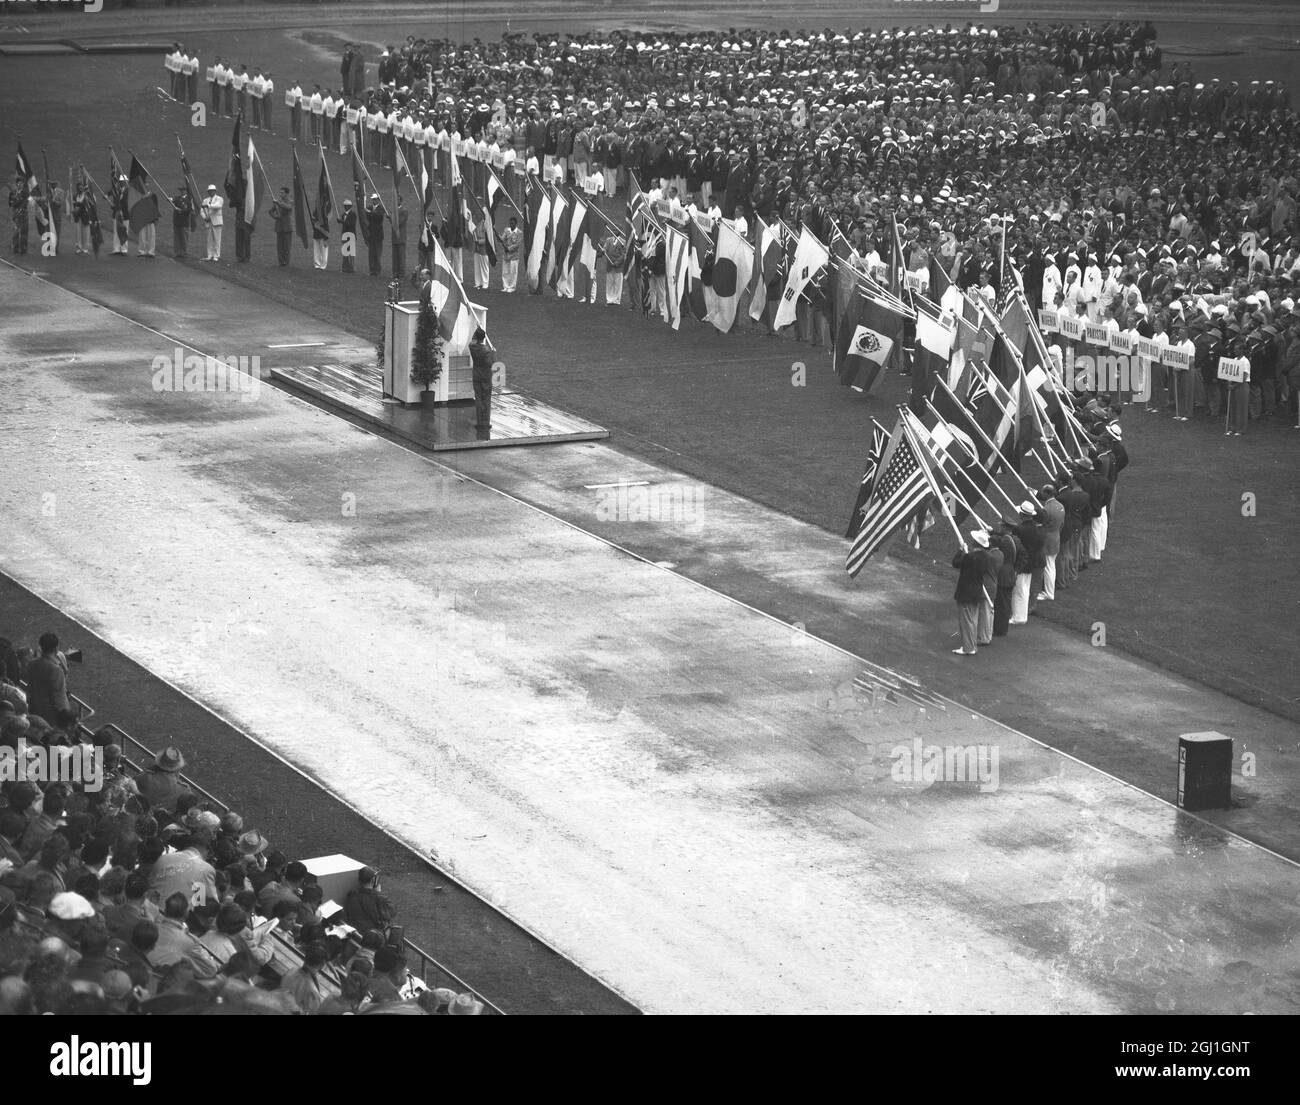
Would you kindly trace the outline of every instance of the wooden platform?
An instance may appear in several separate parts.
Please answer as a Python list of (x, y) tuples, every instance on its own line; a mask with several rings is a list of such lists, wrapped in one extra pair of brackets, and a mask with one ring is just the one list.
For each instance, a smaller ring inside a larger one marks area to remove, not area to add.
[(296, 392), (353, 415), (424, 448), (436, 451), (542, 444), (609, 438), (609, 430), (505, 388), (493, 392), (490, 429), (476, 429), (473, 401), (454, 402), (431, 410), (417, 407), (406, 408), (382, 398), (381, 373), (377, 366), (358, 364), (325, 364), (269, 368), (271, 379)]

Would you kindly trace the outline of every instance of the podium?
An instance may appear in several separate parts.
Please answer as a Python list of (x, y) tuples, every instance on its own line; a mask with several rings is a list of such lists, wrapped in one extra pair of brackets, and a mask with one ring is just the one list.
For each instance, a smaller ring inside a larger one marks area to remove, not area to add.
[[(395, 399), (405, 405), (421, 405), (424, 388), (410, 378), (411, 357), (418, 320), (419, 304), (416, 300), (386, 304), (384, 326), (383, 397)], [(462, 312), (449, 341), (444, 339), (442, 373), (430, 389), (435, 405), (473, 399), (472, 369), (468, 348), (475, 326), (486, 325), (486, 307), (470, 304), (471, 312)], [(435, 284), (432, 308), (437, 311), (446, 291)]]
[(1182, 734), (1179, 739), (1177, 804), (1179, 808), (1191, 811), (1231, 808), (1231, 780), (1233, 757), (1233, 744), (1232, 739), (1216, 731)]
[(364, 864), (352, 858), (338, 854), (307, 859), (303, 861), (310, 874), (314, 875), (323, 892), (323, 900), (336, 902), (342, 906), (348, 892), (359, 885), (358, 874)]

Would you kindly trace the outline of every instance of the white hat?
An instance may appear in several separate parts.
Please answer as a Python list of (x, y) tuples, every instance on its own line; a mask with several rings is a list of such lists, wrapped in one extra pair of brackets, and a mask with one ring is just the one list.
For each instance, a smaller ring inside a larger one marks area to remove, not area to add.
[(980, 529), (975, 529), (970, 531), (970, 535), (973, 541), (981, 547), (986, 548), (990, 545), (987, 531)]
[(49, 914), (56, 919), (68, 921), (75, 920), (84, 920), (94, 916), (95, 911), (90, 902), (83, 896), (74, 892), (65, 891), (55, 895), (51, 901), (48, 910)]
[(1147, 316), (1149, 312), (1147, 306), (1144, 304), (1139, 304), (1135, 309), (1135, 313), (1141, 316)]
[(207, 190), (210, 191), (216, 191), (216, 185), (214, 184), (210, 184)]
[(1117, 422), (1111, 422), (1106, 427), (1107, 431), (1117, 440), (1122, 440), (1122, 430), (1120, 426)]

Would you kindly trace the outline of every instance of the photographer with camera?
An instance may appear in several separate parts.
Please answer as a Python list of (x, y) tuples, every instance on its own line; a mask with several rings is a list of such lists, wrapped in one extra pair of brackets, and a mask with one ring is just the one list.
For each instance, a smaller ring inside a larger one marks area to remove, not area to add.
[(395, 910), (381, 890), (378, 870), (367, 866), (358, 871), (358, 887), (347, 893), (344, 903), (345, 916), (348, 924), (363, 934), (374, 931), (385, 935), (395, 916)]

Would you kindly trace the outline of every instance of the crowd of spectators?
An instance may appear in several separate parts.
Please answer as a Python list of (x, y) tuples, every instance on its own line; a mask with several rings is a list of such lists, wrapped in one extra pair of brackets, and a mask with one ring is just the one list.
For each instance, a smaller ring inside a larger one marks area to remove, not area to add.
[[(637, 181), (718, 217), (738, 220), (753, 240), (757, 219), (809, 226), (826, 242), (841, 232), (860, 255), (888, 258), (896, 219), (911, 268), (937, 253), (963, 289), (996, 283), (1003, 232), (1032, 306), (1067, 306), (1086, 288), (1088, 312), (1096, 318), (1135, 307), (1128, 292), (1140, 288), (1146, 327), (1205, 346), (1199, 365), (1198, 411), (1217, 414), (1212, 365), (1219, 355), (1248, 357), (1252, 365), (1252, 419), (1294, 408), (1300, 388), (1300, 318), (1292, 308), (1300, 267), (1295, 168), (1300, 130), (1283, 82), (1203, 79), (1181, 62), (1167, 68), (1150, 21), (1101, 24), (937, 27), (877, 30), (758, 30), (508, 35), (495, 42), (414, 38), (384, 51), (373, 70), (377, 84), (348, 88), (349, 99), (399, 135), (446, 132), (476, 142), (499, 165), (577, 184), (596, 174), (608, 196)], [(356, 72), (355, 46), (342, 73)]]
[[(95, 1013), (393, 1013), (477, 1015), (485, 1008), (473, 995), (429, 988), (411, 972), (377, 871), (366, 867), (342, 903), (329, 903), (303, 861), (291, 859), (239, 814), (205, 799), (186, 782), (184, 755), (170, 742), (141, 772), (131, 770), (110, 726), (91, 734), (67, 708), (66, 662), (54, 634), (41, 637), (39, 659), (0, 638), (0, 888), (0, 1014)], [(76, 780), (54, 778), (56, 758), (71, 749), (97, 751), (100, 770)], [(63, 704), (52, 703), (43, 687), (58, 685)], [(62, 681), (40, 673), (42, 662), (61, 671)]]

